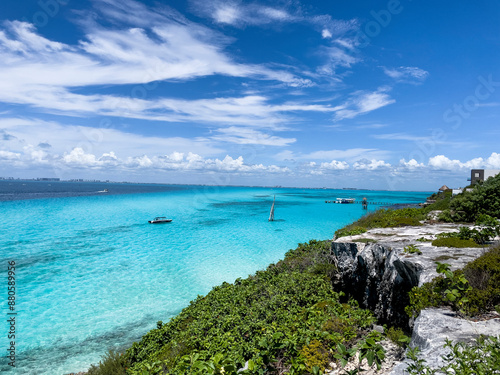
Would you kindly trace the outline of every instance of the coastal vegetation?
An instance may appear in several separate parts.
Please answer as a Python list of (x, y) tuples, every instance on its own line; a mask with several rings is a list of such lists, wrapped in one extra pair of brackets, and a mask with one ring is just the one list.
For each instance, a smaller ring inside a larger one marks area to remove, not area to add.
[(364, 216), (359, 219), (355, 222), (340, 229), (335, 232), (335, 238), (337, 238), (361, 234), (370, 229), (377, 228), (399, 227), (410, 226), (418, 226), (422, 224), (419, 222), (425, 218), (425, 214), (421, 208), (404, 208), (402, 209), (381, 209)]
[[(335, 267), (328, 256), (330, 241), (310, 241), (287, 253), (285, 259), (245, 279), (237, 279), (233, 284), (225, 283), (216, 287), (204, 297), (200, 296), (168, 323), (158, 322), (157, 328), (152, 330), (120, 356), (113, 353), (104, 358), (101, 366), (92, 368), (90, 374), (118, 374), (126, 368), (126, 374), (234, 374), (246, 365), (246, 370), (238, 372), (244, 374), (321, 374), (331, 361), (341, 361), (340, 349), (359, 351), (374, 365), (378, 365), (383, 356), (377, 343), (380, 338), (377, 333), (371, 333), (371, 327), (375, 320), (371, 312), (360, 308), (355, 301), (341, 302), (342, 293), (333, 290), (331, 280)], [(112, 366), (106, 362), (119, 362)], [(112, 367), (119, 372), (110, 372)]]
[[(166, 323), (160, 322), (138, 342), (122, 353), (110, 351), (97, 366), (90, 367), (88, 375), (205, 374), (322, 374), (332, 361), (344, 366), (358, 355), (356, 373), (362, 372), (361, 360), (366, 359), (369, 365), (379, 368), (386, 354), (379, 342), (386, 337), (404, 347), (408, 342), (407, 333), (397, 327), (389, 327), (383, 335), (371, 329), (376, 320), (370, 311), (360, 308), (356, 300), (348, 300), (343, 291), (334, 289), (336, 268), (330, 255), (330, 241), (313, 241), (289, 251), (284, 259), (249, 277), (215, 287), (205, 296), (199, 296), (177, 316)], [(439, 235), (432, 245), (462, 247), (485, 246), (494, 237), (500, 234), (500, 175), (455, 197), (446, 192), (434, 196), (435, 203), (423, 208), (385, 209), (367, 215), (334, 233), (336, 238), (364, 233), (369, 229), (421, 225), (431, 211), (442, 211), (440, 220), (467, 223), (456, 233)], [(479, 316), (495, 309), (500, 312), (500, 246), (486, 247), (483, 255), (460, 270), (452, 271), (447, 263), (437, 263), (437, 271), (441, 276), (422, 286), (413, 288), (409, 294), (410, 304), (405, 308), (408, 315), (414, 318), (426, 307), (447, 306), (464, 317)], [(472, 345), (447, 343), (452, 352), (442, 370), (443, 373), (468, 374), (465, 366), (480, 363), (474, 357), (479, 352), (485, 365), (474, 374), (492, 374), (491, 369), (498, 369), (499, 338), (483, 338)], [(408, 369), (414, 375), (437, 373), (417, 357), (417, 351), (411, 351), (409, 355), (414, 360)], [(421, 251), (414, 245), (408, 245), (404, 251), (417, 254)]]

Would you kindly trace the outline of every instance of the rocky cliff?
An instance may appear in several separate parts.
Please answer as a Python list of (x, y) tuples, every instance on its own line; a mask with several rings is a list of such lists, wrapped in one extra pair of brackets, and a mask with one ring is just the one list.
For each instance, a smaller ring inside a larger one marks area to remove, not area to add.
[[(340, 275), (336, 281), (340, 289), (345, 291), (359, 302), (361, 306), (372, 310), (381, 322), (408, 328), (413, 323), (408, 321), (408, 317), (404, 311), (404, 307), (408, 304), (408, 293), (412, 287), (421, 285), (437, 276), (436, 270), (436, 261), (449, 263), (452, 270), (461, 268), (469, 262), (480, 256), (484, 250), (480, 248), (449, 248), (432, 246), (431, 242), (438, 233), (458, 231), (458, 226), (453, 224), (426, 224), (416, 227), (392, 228), (376, 228), (360, 235), (340, 238), (332, 242), (331, 250)], [(414, 245), (420, 250), (421, 254), (408, 254), (403, 250), (410, 245)]]
[[(458, 231), (458, 226), (453, 224), (425, 224), (418, 227), (392, 228), (381, 228), (373, 229), (361, 235), (340, 238), (332, 242), (331, 253), (340, 275), (335, 281), (339, 287), (359, 302), (362, 307), (372, 310), (380, 322), (407, 328), (414, 328), (411, 345), (422, 347), (424, 356), (434, 364), (438, 364), (445, 339), (460, 340), (472, 339), (477, 333), (481, 324), (476, 325), (455, 316), (449, 311), (440, 309), (424, 310), (415, 322), (410, 321), (404, 310), (405, 306), (409, 304), (408, 293), (413, 286), (419, 286), (437, 276), (436, 269), (436, 261), (450, 264), (452, 270), (458, 269), (481, 255), (485, 251), (481, 248), (449, 248), (432, 246), (431, 242), (438, 233)], [(485, 327), (490, 334), (500, 335), (500, 315), (498, 319), (492, 319)], [(401, 363), (392, 369), (382, 373), (394, 375), (404, 374), (405, 363)], [(408, 254), (404, 249), (410, 245), (415, 245), (422, 254)], [(464, 329), (470, 326), (470, 330)]]

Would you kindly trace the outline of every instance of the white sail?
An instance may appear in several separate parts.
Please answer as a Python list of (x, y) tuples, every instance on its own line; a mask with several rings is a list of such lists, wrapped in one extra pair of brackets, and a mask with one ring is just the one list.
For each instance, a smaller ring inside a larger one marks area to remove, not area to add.
[(274, 221), (274, 211), (275, 201), (275, 197), (274, 195), (273, 203), (271, 208), (270, 215), (268, 221)]

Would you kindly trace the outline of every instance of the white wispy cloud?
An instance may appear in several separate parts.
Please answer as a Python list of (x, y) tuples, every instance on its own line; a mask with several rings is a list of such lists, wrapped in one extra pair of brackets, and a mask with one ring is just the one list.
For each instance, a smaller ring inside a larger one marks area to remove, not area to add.
[(336, 113), (335, 120), (351, 119), (361, 114), (367, 113), (391, 104), (395, 103), (395, 99), (392, 99), (387, 92), (388, 88), (384, 87), (379, 89), (376, 91), (370, 92), (362, 91), (358, 91), (352, 94), (350, 99), (336, 108)]
[(227, 128), (221, 128), (216, 131), (220, 134), (210, 138), (214, 140), (239, 144), (249, 144), (271, 146), (287, 146), (296, 142), (296, 138), (285, 138), (265, 133), (252, 129), (232, 126)]
[(403, 82), (416, 83), (420, 83), (427, 79), (429, 72), (417, 67), (409, 67), (401, 66), (397, 68), (392, 68), (382, 67), (386, 75), (398, 81)]
[(461, 148), (474, 146), (474, 144), (470, 142), (459, 142), (450, 140), (446, 137), (440, 132), (437, 130), (435, 134), (431, 133), (430, 135), (426, 136), (418, 136), (410, 134), (404, 133), (397, 133), (375, 134), (371, 135), (372, 138), (383, 140), (405, 141), (412, 142), (422, 149), (427, 149), (431, 150), (438, 145), (445, 145), (450, 147)]
[(346, 51), (345, 49), (334, 46), (326, 46), (320, 49), (321, 53), (324, 57), (328, 61), (316, 70), (321, 74), (334, 75), (339, 67), (350, 68), (354, 64), (360, 61), (360, 59), (353, 56), (351, 51)]
[(307, 153), (295, 153), (289, 150), (282, 151), (274, 156), (278, 160), (306, 160), (335, 162), (339, 160), (342, 161), (352, 162), (364, 159), (387, 159), (391, 154), (387, 151), (375, 149), (359, 148), (351, 148), (353, 149), (337, 150), (339, 149), (329, 150), (320, 150)]
[(250, 3), (245, 3), (233, 0), (227, 1), (217, 0), (213, 1), (191, 0), (191, 7), (194, 12), (204, 17), (210, 18), (217, 23), (230, 25), (234, 27), (243, 28), (249, 26), (258, 26), (273, 25), (277, 23), (294, 22), (301, 21), (302, 17), (298, 11), (285, 7), (264, 5), (256, 2)]
[[(111, 127), (92, 127), (63, 124), (36, 119), (0, 118), (0, 128), (12, 135), (16, 138), (3, 144), (10, 151), (22, 154), (26, 148), (37, 150), (42, 150), (49, 155), (61, 155), (76, 147), (82, 148), (94, 154), (104, 154), (112, 151), (121, 157), (135, 156), (144, 154), (159, 155), (176, 151), (186, 153), (194, 150), (202, 156), (213, 156), (225, 151), (215, 146), (213, 141), (205, 137), (195, 137), (191, 138), (148, 136), (118, 130)], [(40, 147), (41, 141), (45, 146)]]
[(267, 25), (278, 22), (289, 22), (298, 20), (297, 16), (290, 13), (287, 9), (274, 6), (269, 6), (256, 3), (243, 3), (239, 1), (223, 1), (219, 0), (213, 1), (192, 0), (191, 7), (193, 11), (200, 15), (212, 19), (215, 23), (225, 24), (241, 28), (248, 26), (258, 26)]
[(316, 28), (322, 35), (324, 39), (327, 34), (327, 38), (334, 37), (344, 37), (350, 32), (354, 32), (358, 30), (360, 26), (359, 22), (356, 18), (345, 20), (332, 18), (332, 16), (327, 14), (322, 15), (306, 16), (302, 17), (304, 21), (309, 23), (316, 27)]
[[(5, 21), (0, 31), (0, 49), (2, 56), (0, 63), (0, 78), (4, 88), (0, 94), (0, 100), (9, 103), (26, 104), (39, 108), (76, 111), (81, 110), (95, 111), (95, 106), (110, 109), (121, 105), (113, 103), (126, 101), (125, 105), (132, 108), (145, 104), (138, 100), (134, 100), (134, 92), (151, 90), (150, 82), (188, 80), (206, 76), (219, 75), (277, 81), (295, 87), (311, 86), (312, 82), (307, 78), (299, 77), (287, 70), (273, 69), (263, 65), (241, 64), (234, 61), (224, 50), (230, 39), (206, 27), (188, 21), (174, 12), (163, 12), (147, 9), (144, 5), (128, 0), (121, 2), (110, 0), (97, 1), (97, 10), (108, 16), (107, 22), (119, 22), (112, 29), (99, 25), (96, 21), (84, 23), (85, 35), (79, 43), (70, 45), (48, 39), (40, 35), (32, 24), (18, 21)], [(83, 94), (81, 88), (96, 86), (94, 85), (133, 85), (128, 99), (92, 94)], [(137, 14), (131, 15), (125, 12), (124, 8), (137, 9)], [(77, 94), (74, 88), (79, 88)]]

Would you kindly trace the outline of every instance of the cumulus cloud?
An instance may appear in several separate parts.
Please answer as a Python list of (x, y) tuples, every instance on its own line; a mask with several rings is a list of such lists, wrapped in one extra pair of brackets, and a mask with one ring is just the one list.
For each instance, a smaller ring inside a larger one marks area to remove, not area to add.
[(411, 159), (407, 162), (405, 159), (401, 159), (399, 165), (401, 166), (410, 169), (423, 168), (426, 166), (422, 163), (418, 163), (415, 159)]
[(0, 150), (0, 159), (2, 160), (6, 160), (10, 161), (15, 160), (19, 160), (21, 157), (21, 155), (22, 154), (9, 151)]
[(391, 164), (384, 162), (386, 161), (373, 159), (371, 160), (364, 159), (359, 161), (358, 161), (353, 164), (353, 168), (357, 170), (369, 170), (371, 171), (379, 169), (386, 169), (391, 167)]
[(70, 153), (66, 153), (62, 158), (62, 161), (67, 164), (75, 166), (92, 167), (96, 166), (100, 164), (95, 155), (86, 152), (81, 148), (78, 147), (73, 149)]
[(345, 170), (349, 168), (349, 164), (347, 162), (343, 161), (332, 160), (331, 162), (324, 162), (320, 164), (320, 168), (322, 169), (331, 170)]
[(56, 162), (66, 167), (87, 168), (91, 168), (95, 169), (104, 168), (108, 170), (111, 166), (116, 170), (134, 168), (139, 169), (152, 169), (170, 171), (189, 171), (212, 172), (255, 173), (265, 172), (266, 173), (286, 173), (290, 171), (288, 168), (274, 165), (266, 166), (262, 164), (246, 164), (242, 155), (235, 158), (227, 155), (222, 159), (216, 158), (205, 158), (197, 154), (191, 152), (187, 153), (173, 152), (167, 155), (151, 156), (144, 155), (135, 157), (130, 157), (123, 159), (118, 158), (113, 151), (106, 153), (99, 157), (91, 153), (86, 152), (81, 148), (76, 147), (70, 152), (63, 155), (63, 157)]
[(454, 170), (473, 169), (500, 169), (500, 154), (493, 152), (488, 158), (484, 159), (480, 157), (472, 159), (468, 161), (464, 162), (455, 159), (453, 160), (443, 155), (438, 155), (429, 159), (428, 166), (434, 169), (454, 171)]

